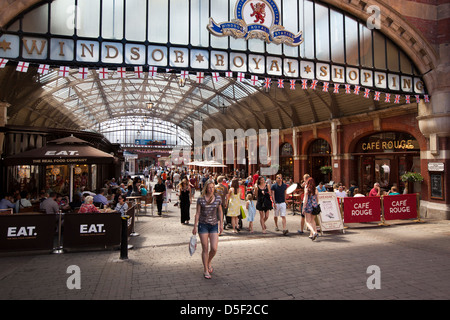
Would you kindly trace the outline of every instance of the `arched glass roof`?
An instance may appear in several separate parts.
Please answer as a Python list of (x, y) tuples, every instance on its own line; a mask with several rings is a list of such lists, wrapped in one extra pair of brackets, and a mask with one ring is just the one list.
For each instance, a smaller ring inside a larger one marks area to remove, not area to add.
[[(16, 57), (25, 57), (29, 51), (36, 55), (46, 40), (48, 51), (41, 50), (45, 58), (32, 57), (33, 62), (51, 64), (50, 71), (46, 76), (35, 73), (31, 76), (0, 73), (1, 98), (13, 105), (8, 111), (11, 122), (19, 124), (25, 119), (34, 124), (64, 126), (74, 129), (94, 130), (108, 135), (114, 126), (116, 131), (127, 128), (143, 139), (150, 139), (159, 132), (171, 131), (182, 136), (172, 141), (176, 144), (191, 143), (186, 135), (192, 135), (195, 121), (205, 121), (204, 128), (217, 128), (222, 131), (228, 128), (285, 128), (310, 124), (395, 106), (394, 102), (377, 101), (354, 95), (336, 94), (321, 91), (324, 79), (319, 78), (324, 64), (331, 70), (330, 66), (350, 67), (359, 80), (372, 79), (369, 88), (377, 90), (375, 76), (377, 72), (398, 77), (406, 76), (409, 83), (414, 83), (417, 71), (411, 61), (395, 44), (379, 31), (368, 29), (365, 23), (331, 6), (315, 0), (274, 0), (281, 12), (281, 24), (290, 30), (303, 32), (304, 42), (297, 47), (267, 43), (259, 39), (247, 40), (213, 36), (205, 29), (211, 16), (217, 21), (229, 21), (233, 19), (236, 0), (172, 0), (168, 1), (150, 0), (56, 0), (41, 2), (9, 24), (3, 39), (7, 43), (28, 37), (28, 48), (24, 45)], [(246, 79), (237, 82), (235, 70), (233, 77), (226, 77), (224, 69), (217, 80), (211, 77), (211, 60), (206, 70), (197, 69), (191, 65), (172, 69), (172, 61), (160, 66), (156, 75), (146, 72), (138, 78), (133, 70), (137, 64), (128, 58), (106, 64), (101, 53), (96, 61), (80, 62), (76, 47), (80, 41), (95, 42), (94, 47), (101, 48), (101, 41), (120, 46), (125, 52), (127, 45), (143, 46), (144, 68), (151, 67), (148, 46), (155, 46), (168, 50), (174, 47), (189, 50), (204, 50), (212, 56), (212, 50), (228, 53), (230, 66), (232, 53), (247, 55)], [(296, 60), (298, 73), (295, 78), (285, 74), (273, 77), (265, 65), (265, 72), (251, 72), (252, 55)], [(316, 90), (301, 90), (301, 78), (322, 80)], [(275, 78), (270, 91), (263, 88), (263, 77)], [(70, 66), (68, 76), (60, 76), (58, 70), (61, 65)], [(180, 74), (183, 70), (190, 72), (184, 86), (180, 85)], [(207, 71), (203, 82), (199, 84), (194, 74), (199, 71)], [(107, 79), (100, 78), (99, 67), (108, 68), (109, 73)], [(283, 89), (276, 88), (276, 79), (286, 76)], [(297, 80), (297, 90), (289, 90), (289, 79)], [(86, 78), (80, 78), (80, 67), (89, 67)], [(313, 63), (313, 77), (307, 70), (303, 62)], [(27, 97), (17, 98), (15, 92), (29, 90)], [(391, 92), (414, 94), (414, 87), (402, 92), (400, 88)], [(72, 57), (61, 55), (72, 45)], [(351, 77), (344, 71), (340, 71), (345, 79), (338, 82), (342, 84)], [(256, 73), (260, 80), (252, 83), (248, 77)], [(14, 86), (14, 80), (23, 76), (20, 88)], [(144, 123), (148, 130), (141, 130), (140, 126), (133, 129), (137, 122)], [(116, 71), (120, 67), (128, 68), (126, 74), (121, 75)], [(132, 143), (131, 135), (126, 135), (124, 143)], [(37, 39), (35, 48), (30, 48), (33, 39)], [(31, 65), (30, 70), (35, 71), (38, 67)], [(153, 108), (148, 108), (148, 102), (153, 102)], [(165, 135), (166, 140), (171, 140), (170, 135)], [(14, 52), (4, 50), (7, 55)]]

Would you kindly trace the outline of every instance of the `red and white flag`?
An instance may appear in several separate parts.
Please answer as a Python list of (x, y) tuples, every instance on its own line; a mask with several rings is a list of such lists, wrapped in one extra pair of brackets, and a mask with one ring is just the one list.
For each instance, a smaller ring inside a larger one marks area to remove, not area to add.
[(99, 78), (102, 79), (108, 79), (108, 76), (109, 72), (108, 68), (99, 68), (98, 75), (99, 73)]
[(233, 72), (229, 71), (227, 71), (226, 73), (225, 71), (225, 76), (229, 78), (232, 78), (233, 76)]
[(278, 79), (278, 88), (284, 88), (284, 83), (283, 79)]
[(7, 59), (0, 59), (0, 68), (5, 68), (6, 65), (9, 60)]
[(149, 75), (152, 76), (152, 77), (157, 75), (157, 67), (152, 66), (150, 67), (149, 68)]
[(136, 66), (138, 67), (134, 67), (134, 70), (135, 74), (138, 78), (142, 78), (143, 76), (143, 67), (141, 66)]
[(220, 76), (218, 72), (214, 72), (213, 71), (212, 76), (214, 82), (218, 82), (219, 80), (219, 78)]
[(29, 63), (27, 62), (25, 62), (19, 61), (17, 66), (16, 71), (23, 72), (27, 72), (29, 67)]
[(245, 74), (240, 72), (238, 72), (237, 79), (239, 82), (243, 82), (243, 81), (245, 78)]
[(380, 96), (381, 92), (376, 91), (374, 96), (374, 100), (377, 101), (381, 100), (380, 99)]
[(88, 68), (84, 67), (80, 67), (79, 70), (78, 77), (81, 79), (86, 79), (88, 75)]
[(295, 90), (295, 88), (296, 80), (290, 80), (290, 90)]
[(365, 89), (364, 96), (364, 98), (369, 98), (370, 90), (371, 89)]
[(50, 66), (45, 64), (40, 64), (38, 68), (38, 71), (36, 71), (40, 74), (45, 75), (49, 73), (49, 70)]
[(181, 72), (180, 77), (184, 79), (189, 78), (189, 72), (184, 70), (182, 71)]
[(303, 90), (307, 89), (307, 81), (309, 80), (301, 80), (302, 82), (302, 89), (305, 89)]
[(265, 78), (265, 88), (270, 89), (271, 85), (271, 79), (269, 78)]
[(67, 77), (68, 76), (70, 71), (69, 67), (65, 66), (61, 66), (59, 70), (59, 76), (63, 77)]
[(204, 77), (204, 72), (197, 72), (197, 82), (199, 83), (203, 83)]
[(317, 85), (318, 81), (319, 80), (313, 80), (310, 88), (314, 90), (316, 90)]
[(323, 83), (323, 87), (322, 91), (327, 92), (328, 92), (329, 88), (329, 82), (325, 82)]
[(254, 86), (258, 84), (258, 76), (254, 75), (251, 76), (251, 81)]
[(385, 101), (383, 102), (390, 103), (390, 96), (392, 96), (388, 93), (386, 93), (385, 96)]
[(118, 67), (117, 70), (117, 72), (121, 78), (125, 78), (126, 76), (126, 68), (124, 67)]
[(339, 92), (339, 90), (340, 84), (334, 84), (334, 91), (332, 91), (336, 94), (340, 93)]

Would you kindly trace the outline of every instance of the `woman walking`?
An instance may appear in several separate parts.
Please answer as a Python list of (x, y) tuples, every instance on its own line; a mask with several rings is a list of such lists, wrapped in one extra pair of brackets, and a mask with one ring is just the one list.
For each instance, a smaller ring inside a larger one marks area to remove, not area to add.
[(199, 234), (202, 247), (202, 259), (204, 270), (204, 277), (207, 279), (211, 279), (211, 273), (213, 272), (213, 268), (211, 264), (212, 260), (217, 252), (219, 235), (223, 230), (223, 216), (221, 203), (222, 201), (220, 196), (214, 194), (215, 186), (213, 180), (208, 180), (205, 185), (201, 195), (197, 201), (197, 207), (194, 226), (192, 233), (194, 235)]
[(179, 185), (179, 197), (180, 201), (181, 217), (181, 224), (189, 224), (190, 216), (190, 206), (192, 198), (191, 188), (186, 178), (182, 180), (182, 181)]
[(260, 222), (262, 227), (262, 231), (264, 234), (268, 232), (266, 230), (267, 228), (265, 222), (269, 219), (269, 210), (273, 210), (272, 203), (270, 197), (270, 193), (263, 176), (259, 176), (257, 182), (254, 193), (257, 198), (256, 208), (260, 214)]
[(315, 221), (315, 217), (312, 213), (313, 207), (317, 206), (318, 202), (317, 195), (318, 195), (318, 191), (316, 188), (313, 178), (309, 177), (305, 184), (303, 201), (303, 205), (302, 209), (305, 216), (306, 224), (310, 232), (310, 238), (314, 241), (318, 236), (317, 229)]
[(229, 204), (227, 214), (228, 217), (231, 217), (231, 221), (233, 230), (233, 233), (237, 233), (239, 231), (237, 230), (238, 224), (238, 217), (240, 214), (240, 209), (241, 205), (240, 200), (240, 193), (239, 182), (237, 178), (233, 178), (230, 189), (228, 195), (229, 200)]

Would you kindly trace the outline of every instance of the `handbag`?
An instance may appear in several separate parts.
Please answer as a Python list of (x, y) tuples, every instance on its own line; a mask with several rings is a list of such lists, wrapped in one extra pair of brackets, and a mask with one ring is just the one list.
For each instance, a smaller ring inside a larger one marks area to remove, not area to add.
[(319, 215), (321, 211), (320, 204), (317, 204), (317, 206), (314, 206), (312, 209), (312, 210), (311, 214), (314, 215)]
[(246, 216), (245, 211), (241, 205), (240, 207), (240, 211), (242, 218), (242, 219), (246, 219)]

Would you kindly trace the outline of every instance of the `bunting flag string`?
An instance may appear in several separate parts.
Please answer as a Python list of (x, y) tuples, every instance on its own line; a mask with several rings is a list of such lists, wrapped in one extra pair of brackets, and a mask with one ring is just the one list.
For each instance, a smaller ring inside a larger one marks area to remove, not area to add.
[[(301, 80), (301, 85), (303, 90), (311, 89), (315, 91), (320, 82), (321, 83), (323, 92), (329, 92), (331, 83), (333, 86), (333, 93), (338, 95), (341, 83), (332, 83), (325, 81), (314, 79), (287, 79), (277, 78), (277, 88), (284, 89), (284, 80), (289, 81), (289, 85), (290, 90), (296, 90), (296, 82)], [(363, 97), (369, 99), (373, 91), (373, 101), (380, 101), (382, 93), (384, 94), (384, 103), (391, 103), (391, 94), (365, 88), (359, 85), (355, 85), (343, 83), (346, 94), (350, 94), (352, 87), (354, 95), (359, 95), (360, 91), (363, 91)], [(263, 82), (261, 83), (257, 75), (248, 75), (243, 72), (237, 72), (236, 80), (241, 83), (248, 77), (250, 77), (250, 83), (254, 86), (260, 86), (270, 90), (273, 78), (265, 77)], [(394, 104), (400, 104), (403, 97), (406, 104), (411, 104), (411, 95), (417, 104), (423, 98), (424, 102), (430, 102), (430, 96), (427, 94), (400, 94), (394, 93)], [(104, 66), (97, 69), (98, 78), (104, 80), (109, 79), (111, 73), (123, 78), (127, 76), (127, 67), (119, 67), (115, 70), (110, 70)], [(38, 64), (37, 73), (43, 76), (49, 74), (51, 70), (58, 68), (58, 67), (45, 64)], [(23, 73), (29, 72), (30, 68), (30, 62), (22, 61), (16, 61), (17, 65), (15, 71)], [(159, 68), (165, 70), (166, 73), (179, 72), (179, 77), (183, 79), (189, 79), (189, 71), (185, 70), (176, 70), (164, 68)], [(89, 68), (85, 67), (79, 67), (77, 77), (84, 80), (89, 78)], [(58, 75), (62, 77), (69, 77), (71, 69), (67, 66), (59, 66)], [(134, 66), (134, 75), (138, 78), (144, 78), (145, 71), (143, 66)], [(197, 83), (201, 84), (205, 82), (206, 72), (197, 72), (196, 77)], [(154, 77), (158, 75), (158, 67), (154, 66), (148, 66), (148, 75)], [(218, 82), (221, 76), (219, 72), (211, 72), (212, 81)], [(10, 61), (8, 59), (0, 58), (0, 69), (4, 69)], [(233, 71), (223, 71), (222, 74), (227, 78), (233, 78)]]

